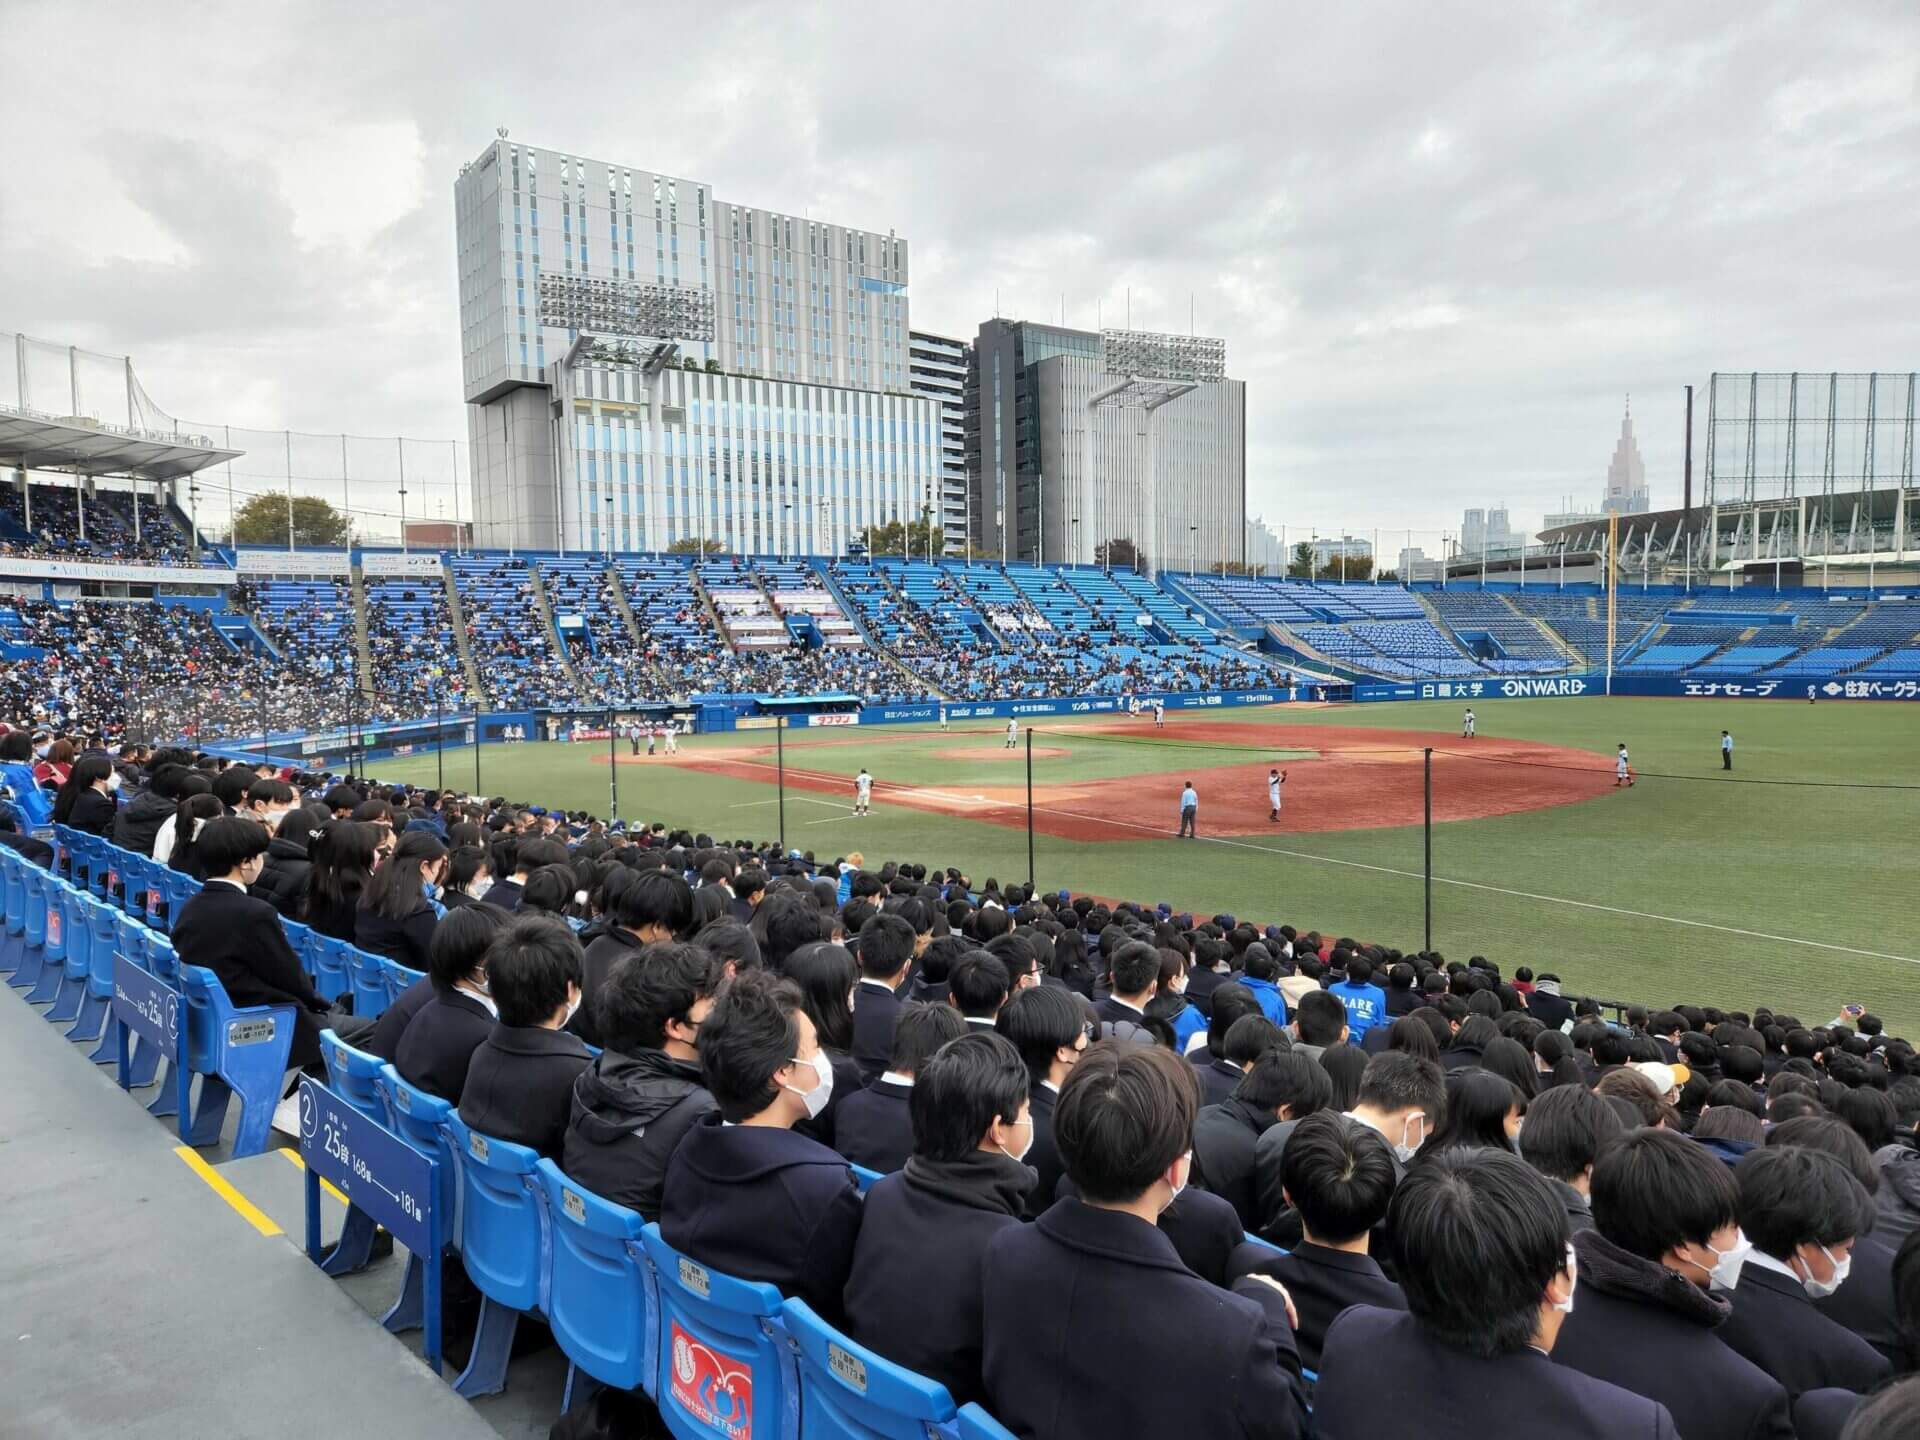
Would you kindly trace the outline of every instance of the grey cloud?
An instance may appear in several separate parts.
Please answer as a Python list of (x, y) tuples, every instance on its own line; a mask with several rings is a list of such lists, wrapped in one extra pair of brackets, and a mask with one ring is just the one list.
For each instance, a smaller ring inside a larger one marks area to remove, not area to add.
[[(1912, 368), (1920, 288), (1920, 17), (1909, 9), (1762, 5), (1726, 12), (1566, 1), (1554, 4), (973, 6), (719, 4), (698, 17), (660, 5), (602, 10), (590, 23), (505, 5), (231, 11), (196, 37), (217, 78), (182, 105), (132, 65), (98, 93), (71, 154), (177, 235), (189, 258), (176, 265), (108, 264), (82, 233), (23, 254), (0, 225), (0, 324), (134, 350), (158, 399), (208, 413), (228, 394), (286, 407), (236, 422), (461, 436), (451, 182), (501, 122), (519, 139), (698, 176), (726, 197), (901, 232), (915, 243), (914, 323), (965, 335), (992, 310), (1031, 315), (1116, 323), (1130, 287), (1139, 326), (1198, 328), (1227, 337), (1232, 369), (1249, 380), (1250, 507), (1277, 523), (1434, 531), (1456, 524), (1460, 506), (1503, 500), (1530, 521), (1568, 494), (1596, 494), (1628, 390), (1658, 500), (1674, 497), (1680, 472), (1679, 386), (1722, 368)], [(421, 204), (365, 244), (301, 248), (270, 181), (231, 162), (232, 141), (265, 121), (312, 135), (359, 115), (408, 119), (421, 136), (428, 179)], [(162, 43), (168, 16), (131, 12), (119, 40), (130, 56)], [(39, 5), (28, 34), (87, 50), (82, 25)], [(32, 205), (36, 178), (25, 170), (7, 204)]]

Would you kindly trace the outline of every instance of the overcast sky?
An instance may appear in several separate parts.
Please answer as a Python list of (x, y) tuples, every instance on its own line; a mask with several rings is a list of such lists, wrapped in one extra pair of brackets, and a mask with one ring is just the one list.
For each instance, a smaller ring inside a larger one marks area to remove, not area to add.
[(452, 182), (503, 124), (517, 140), (707, 181), (718, 197), (903, 234), (912, 244), (914, 325), (963, 336), (992, 314), (1119, 323), (1129, 289), (1136, 328), (1187, 328), (1226, 338), (1230, 371), (1248, 382), (1249, 507), (1278, 527), (1456, 528), (1461, 506), (1505, 501), (1529, 525), (1564, 496), (1596, 500), (1628, 391), (1659, 506), (1679, 499), (1683, 385), (1716, 370), (1920, 367), (1920, 7), (1910, 3), (1684, 5), (1611, 3), (1138, 5), (687, 4), (327, 6), (0, 2), (0, 124), (9, 159), (0, 195), (0, 328), (133, 356), (146, 387), (169, 412), (214, 423), (462, 439)]

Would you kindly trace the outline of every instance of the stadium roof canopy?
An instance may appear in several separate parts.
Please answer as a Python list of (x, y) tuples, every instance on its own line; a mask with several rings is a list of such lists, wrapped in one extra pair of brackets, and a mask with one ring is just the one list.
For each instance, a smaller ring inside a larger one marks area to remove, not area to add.
[(171, 437), (127, 429), (81, 417), (58, 418), (0, 405), (0, 466), (75, 473), (93, 476), (125, 476), (139, 480), (164, 482), (186, 477), (238, 457), (245, 452), (215, 447), (198, 437)]

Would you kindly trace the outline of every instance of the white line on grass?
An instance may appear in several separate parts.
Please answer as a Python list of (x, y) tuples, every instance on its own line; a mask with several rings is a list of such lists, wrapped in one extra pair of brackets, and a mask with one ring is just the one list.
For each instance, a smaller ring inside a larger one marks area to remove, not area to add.
[[(837, 808), (845, 808), (837, 802), (817, 799), (806, 796), (790, 794), (784, 798), (793, 803), (804, 803)], [(776, 805), (780, 803), (780, 797), (771, 799), (751, 802), (740, 802), (729, 806), (728, 808), (748, 808), (756, 806)]]
[[(1434, 875), (1434, 883), (1678, 925), (1852, 955), (1920, 966), (1920, 958), (1886, 953), (1642, 911)], [(1257, 851), (1261, 853), (1326, 863), (1412, 879), (1424, 879), (1422, 873), (1368, 863), (1211, 836), (1198, 838), (1207, 843)], [(1037, 806), (1035, 812), (1093, 821), (1166, 837), (1165, 828)]]

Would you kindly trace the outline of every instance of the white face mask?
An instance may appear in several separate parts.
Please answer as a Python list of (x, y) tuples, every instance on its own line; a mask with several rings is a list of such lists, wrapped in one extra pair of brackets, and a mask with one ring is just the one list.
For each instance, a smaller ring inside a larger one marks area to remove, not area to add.
[(1807, 1276), (1803, 1278), (1802, 1283), (1809, 1296), (1815, 1299), (1825, 1298), (1835, 1293), (1847, 1279), (1850, 1271), (1852, 1257), (1850, 1253), (1845, 1258), (1837, 1258), (1824, 1245), (1817, 1247), (1833, 1267), (1832, 1276), (1824, 1281), (1813, 1278), (1810, 1268)]
[(1566, 1263), (1565, 1267), (1569, 1282), (1566, 1300), (1554, 1302), (1554, 1309), (1564, 1314), (1571, 1314), (1574, 1309), (1574, 1287), (1577, 1282), (1577, 1257), (1573, 1246), (1570, 1242), (1566, 1248)]
[(477, 901), (483, 899), (494, 883), (490, 876), (482, 876), (472, 881), (469, 885), (468, 893), (471, 898)]
[(1026, 1142), (1018, 1153), (1007, 1150), (1004, 1145), (999, 1146), (1001, 1152), (1016, 1162), (1021, 1162), (1030, 1151), (1033, 1143), (1034, 1135), (1033, 1123), (1029, 1120), (1024, 1122), (1013, 1122), (1017, 1125), (1024, 1125), (1027, 1136)]
[(487, 988), (483, 985), (460, 985), (460, 990), (483, 1005), (494, 1019), (498, 1020), (498, 1009)]
[(565, 1018), (562, 1023), (562, 1028), (572, 1020), (580, 1007), (584, 995), (576, 993), (568, 1006)]
[(1716, 1258), (1709, 1268), (1710, 1286), (1714, 1290), (1731, 1291), (1736, 1287), (1745, 1262), (1753, 1247), (1743, 1232), (1737, 1230), (1735, 1242), (1727, 1251), (1716, 1250), (1709, 1242), (1702, 1246)]
[(1172, 1187), (1172, 1191), (1168, 1204), (1168, 1208), (1177, 1200), (1187, 1187), (1191, 1177), (1192, 1153), (1190, 1149), (1183, 1153), (1182, 1159), (1186, 1162), (1185, 1178), (1178, 1184)]
[(780, 1087), (801, 1097), (809, 1118), (817, 1118), (826, 1107), (832, 1093), (834, 1077), (830, 1061), (824, 1052), (817, 1052), (810, 1062), (796, 1058), (791, 1062), (796, 1065), (809, 1064), (814, 1071), (818, 1082), (812, 1090), (801, 1091), (783, 1082)]
[(117, 771), (112, 771), (107, 778), (107, 786), (110, 793), (119, 791), (123, 783), (123, 776)]
[(1424, 1113), (1418, 1117), (1420, 1124), (1420, 1138), (1409, 1142), (1406, 1136), (1416, 1117), (1409, 1117), (1404, 1123), (1401, 1141), (1392, 1145), (1393, 1154), (1403, 1164), (1411, 1162), (1426, 1137)]

